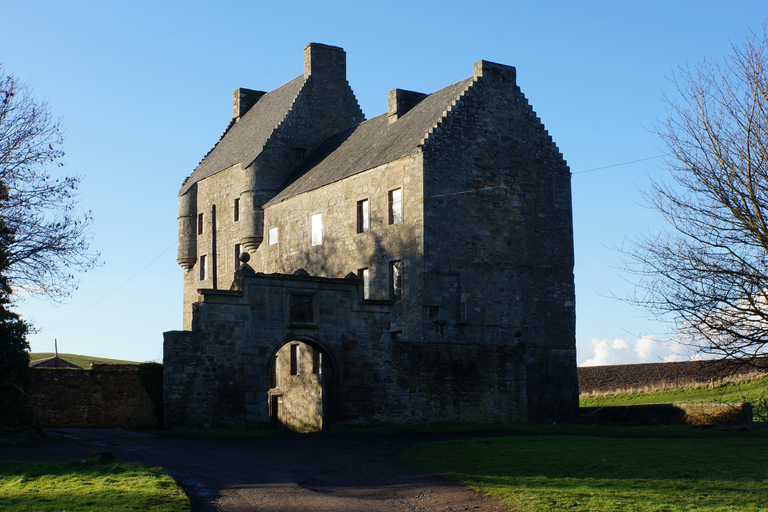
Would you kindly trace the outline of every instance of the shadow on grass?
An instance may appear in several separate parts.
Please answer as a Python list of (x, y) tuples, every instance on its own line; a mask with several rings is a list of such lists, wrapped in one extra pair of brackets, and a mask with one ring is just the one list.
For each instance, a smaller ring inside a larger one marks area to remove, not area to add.
[(738, 511), (761, 510), (768, 506), (768, 483), (765, 469), (768, 465), (768, 445), (765, 431), (738, 432), (726, 429), (662, 428), (595, 428), (589, 436), (582, 427), (564, 427), (559, 435), (554, 428), (540, 429), (539, 434), (430, 443), (402, 450), (401, 459), (419, 468), (440, 474), (505, 501), (520, 510), (535, 512), (555, 510), (590, 511), (679, 511), (686, 510), (709, 511)]
[(183, 492), (163, 470), (136, 463), (95, 464), (90, 462), (72, 461), (67, 463), (33, 462), (0, 462), (0, 493), (3, 512), (9, 512), (34, 510), (42, 512), (67, 510), (71, 512), (86, 511), (136, 512), (149, 510), (163, 512), (185, 512), (189, 510), (190, 504)]

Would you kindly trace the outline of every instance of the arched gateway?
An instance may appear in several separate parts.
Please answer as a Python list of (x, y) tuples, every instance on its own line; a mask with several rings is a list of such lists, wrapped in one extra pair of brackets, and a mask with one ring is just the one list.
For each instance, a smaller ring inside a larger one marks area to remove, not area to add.
[(192, 331), (174, 331), (165, 333), (165, 426), (270, 426), (277, 429), (304, 432), (321, 430), (368, 407), (361, 392), (360, 365), (356, 335), (362, 333), (384, 335), (382, 318), (389, 313), (391, 305), (383, 303), (361, 304), (361, 282), (355, 275), (340, 279), (311, 277), (302, 272), (295, 275), (257, 274), (246, 264), (237, 274), (233, 290), (200, 290), (200, 301), (195, 305)]

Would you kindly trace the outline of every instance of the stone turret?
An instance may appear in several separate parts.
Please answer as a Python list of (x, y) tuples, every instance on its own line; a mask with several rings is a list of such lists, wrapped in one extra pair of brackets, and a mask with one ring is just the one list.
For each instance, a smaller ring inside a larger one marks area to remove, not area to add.
[(197, 186), (195, 185), (185, 194), (178, 197), (178, 237), (177, 262), (185, 271), (189, 271), (197, 261)]

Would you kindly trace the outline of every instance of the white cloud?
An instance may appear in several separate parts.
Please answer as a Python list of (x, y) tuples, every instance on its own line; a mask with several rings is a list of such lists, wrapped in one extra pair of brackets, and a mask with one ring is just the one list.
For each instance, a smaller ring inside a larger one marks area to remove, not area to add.
[(681, 361), (693, 359), (694, 355), (690, 348), (677, 342), (662, 340), (653, 336), (645, 336), (634, 341), (627, 339), (592, 339), (590, 345), (578, 345), (578, 360), (580, 366), (593, 366), (671, 361)]

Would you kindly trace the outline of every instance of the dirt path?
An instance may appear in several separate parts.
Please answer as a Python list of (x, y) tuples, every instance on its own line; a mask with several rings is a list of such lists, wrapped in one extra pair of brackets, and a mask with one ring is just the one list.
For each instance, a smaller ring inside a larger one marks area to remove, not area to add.
[(344, 511), (443, 512), (471, 510), (477, 512), (498, 512), (510, 510), (501, 504), (439, 477), (412, 469), (397, 462), (392, 457), (403, 447), (434, 440), (452, 438), (458, 436), (428, 435), (387, 436), (325, 433), (254, 439), (208, 440), (172, 438), (150, 433), (108, 429), (53, 429), (65, 439), (59, 442), (28, 447), (0, 447), (0, 460), (67, 460), (86, 457), (96, 451), (111, 451), (119, 460), (143, 462), (163, 467), (184, 486), (193, 502), (193, 510), (205, 512), (288, 511)]

